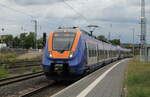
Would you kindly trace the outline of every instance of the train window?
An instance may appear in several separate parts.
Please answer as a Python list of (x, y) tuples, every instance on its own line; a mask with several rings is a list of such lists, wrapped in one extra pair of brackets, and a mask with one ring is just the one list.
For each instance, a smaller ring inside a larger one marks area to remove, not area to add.
[(96, 56), (95, 49), (94, 47), (93, 51), (94, 55), (92, 56), (95, 57)]
[(89, 42), (88, 45), (89, 57), (93, 57), (92, 56), (91, 44)]
[(94, 55), (94, 49), (92, 49), (92, 58)]
[(98, 52), (98, 56), (100, 60), (100, 53), (101, 55), (100, 50), (99, 48)]
[(90, 51), (88, 47), (88, 57), (90, 57)]
[(95, 55), (94, 49), (92, 50), (93, 52), (92, 51), (93, 56), (92, 57), (96, 56)]
[(89, 57), (92, 57), (92, 50), (88, 50), (90, 51), (90, 53)]
[(101, 59), (104, 59), (105, 57), (105, 55), (104, 50), (101, 50)]
[(53, 41), (53, 50), (61, 51), (64, 50), (70, 50), (71, 48), (75, 37), (75, 33), (66, 33), (68, 32), (64, 33), (54, 32)]

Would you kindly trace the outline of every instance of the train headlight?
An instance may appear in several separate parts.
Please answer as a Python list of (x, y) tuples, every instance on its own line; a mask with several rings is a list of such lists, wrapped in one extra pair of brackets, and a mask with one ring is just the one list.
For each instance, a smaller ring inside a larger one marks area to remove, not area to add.
[(49, 53), (49, 57), (51, 58), (52, 57), (52, 53), (50, 51)]
[(73, 53), (70, 53), (69, 57), (72, 58), (73, 57)]

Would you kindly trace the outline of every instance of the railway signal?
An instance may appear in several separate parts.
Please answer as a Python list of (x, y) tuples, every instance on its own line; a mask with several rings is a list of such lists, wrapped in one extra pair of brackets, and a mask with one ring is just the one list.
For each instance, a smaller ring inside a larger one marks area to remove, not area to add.
[(47, 35), (44, 31), (43, 36), (43, 48), (45, 46), (47, 37)]

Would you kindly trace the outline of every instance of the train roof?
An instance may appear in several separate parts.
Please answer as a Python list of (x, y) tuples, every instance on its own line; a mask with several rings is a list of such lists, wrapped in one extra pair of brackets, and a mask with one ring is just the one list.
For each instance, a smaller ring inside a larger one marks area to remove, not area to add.
[(61, 28), (63, 27), (59, 27), (58, 29), (54, 30), (54, 32), (76, 32), (78, 30), (74, 28), (75, 29), (68, 27), (70, 28), (65, 27)]
[(79, 30), (83, 33), (96, 40), (96, 41), (100, 41), (104, 43), (106, 44), (104, 45), (112, 45), (110, 46), (114, 49), (117, 49), (123, 51), (132, 51), (129, 49), (123, 48), (120, 46), (118, 46), (114, 45), (107, 41), (104, 41), (96, 39), (93, 35), (92, 37), (89, 32), (84, 30), (77, 27), (57, 27), (59, 28), (53, 31), (56, 32), (70, 32), (74, 33), (78, 31), (76, 30)]
[(59, 28), (53, 31), (56, 32), (77, 32), (75, 31), (80, 30), (82, 33), (87, 34), (90, 36), (90, 33), (89, 32), (84, 30), (77, 27), (57, 27)]

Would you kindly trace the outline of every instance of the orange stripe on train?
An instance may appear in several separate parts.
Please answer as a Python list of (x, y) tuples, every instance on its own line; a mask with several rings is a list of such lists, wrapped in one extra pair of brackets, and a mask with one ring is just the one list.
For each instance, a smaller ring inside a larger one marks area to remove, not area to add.
[(61, 58), (66, 59), (64, 58), (69, 58), (70, 51), (64, 51), (63, 53), (56, 51), (52, 51), (52, 54), (53, 58)]
[(81, 32), (78, 30), (76, 34), (76, 37), (75, 37), (73, 45), (71, 51), (74, 52), (75, 52), (78, 42), (80, 38)]
[(61, 53), (57, 51), (53, 51), (52, 48), (53, 32), (51, 32), (48, 40), (48, 51), (51, 51), (52, 53), (52, 58), (69, 58), (69, 55), (73, 52), (75, 52), (78, 42), (80, 38), (81, 32), (78, 30), (75, 37), (71, 50), (72, 51), (65, 51), (62, 53)]
[(50, 32), (50, 34), (48, 40), (48, 51), (52, 51), (52, 42), (53, 36), (53, 32)]

